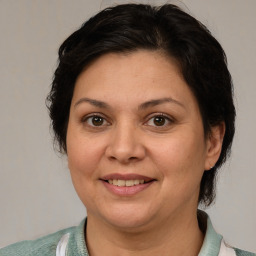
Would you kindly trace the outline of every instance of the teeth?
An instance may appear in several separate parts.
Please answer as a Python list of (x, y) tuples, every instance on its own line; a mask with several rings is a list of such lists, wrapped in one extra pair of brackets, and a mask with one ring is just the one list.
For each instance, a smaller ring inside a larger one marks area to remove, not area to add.
[(125, 186), (133, 186), (134, 184), (133, 180), (126, 180), (125, 182)]
[(117, 186), (125, 186), (126, 182), (125, 180), (118, 180)]
[(112, 184), (116, 186), (126, 186), (128, 187), (137, 185), (145, 183), (145, 181), (143, 180), (117, 180), (113, 179), (115, 180), (108, 180), (108, 183)]
[(135, 180), (134, 183), (134, 185), (137, 185), (141, 182), (139, 180)]

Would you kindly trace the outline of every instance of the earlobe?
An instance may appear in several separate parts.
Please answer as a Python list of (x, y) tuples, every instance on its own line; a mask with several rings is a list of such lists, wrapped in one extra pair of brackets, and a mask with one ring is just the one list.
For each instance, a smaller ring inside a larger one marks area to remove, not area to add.
[(209, 170), (213, 168), (218, 160), (219, 157), (221, 153), (224, 135), (225, 135), (225, 124), (226, 123), (222, 122), (221, 123), (217, 125), (212, 127), (207, 139), (207, 150), (206, 155), (207, 153), (205, 164), (205, 170)]

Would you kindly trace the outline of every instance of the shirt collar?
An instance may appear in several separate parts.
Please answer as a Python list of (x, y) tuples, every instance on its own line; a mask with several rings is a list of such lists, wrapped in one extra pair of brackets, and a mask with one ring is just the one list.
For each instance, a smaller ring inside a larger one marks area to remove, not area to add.
[[(199, 253), (198, 256), (218, 256), (220, 251), (222, 236), (217, 233), (214, 229), (211, 221), (209, 216), (204, 212), (200, 210), (198, 210), (198, 216), (199, 224), (202, 229), (205, 229), (205, 237), (203, 243), (203, 244)], [(76, 256), (85, 255), (89, 256), (89, 255), (86, 244), (84, 239), (85, 235), (84, 234), (86, 227), (86, 219), (81, 222), (81, 223), (76, 229), (75, 233), (72, 235), (75, 237), (70, 237), (69, 242), (69, 246), (70, 244), (72, 249), (76, 248), (77, 249), (72, 252), (76, 251)], [(70, 250), (67, 255), (69, 256), (73, 256), (73, 254)]]
[(205, 237), (203, 243), (203, 244), (199, 253), (198, 256), (206, 256), (204, 255), (211, 256), (218, 256), (220, 251), (221, 243), (223, 237), (217, 233), (214, 229), (211, 221), (209, 216), (204, 212), (200, 210), (198, 210), (198, 214), (199, 222), (206, 222), (206, 230)]

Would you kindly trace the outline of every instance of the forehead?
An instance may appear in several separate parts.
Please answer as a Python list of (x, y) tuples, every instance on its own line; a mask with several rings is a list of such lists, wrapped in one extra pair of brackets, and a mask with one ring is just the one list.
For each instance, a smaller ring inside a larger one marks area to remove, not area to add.
[(145, 101), (154, 98), (170, 97), (180, 101), (188, 101), (195, 100), (193, 95), (190, 89), (184, 80), (183, 77), (175, 60), (165, 56), (162, 52), (154, 51), (140, 50), (127, 54), (111, 53), (103, 55), (91, 63), (79, 76), (76, 82), (73, 98), (86, 97), (98, 98), (100, 100), (106, 100), (106, 99), (115, 101), (122, 100), (127, 103), (124, 99), (128, 99), (128, 102), (140, 101)]

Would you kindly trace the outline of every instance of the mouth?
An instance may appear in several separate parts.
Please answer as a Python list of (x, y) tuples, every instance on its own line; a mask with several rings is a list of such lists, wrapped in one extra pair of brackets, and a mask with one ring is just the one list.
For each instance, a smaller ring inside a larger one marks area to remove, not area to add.
[(127, 175), (119, 174), (111, 174), (106, 176), (105, 176), (100, 179), (107, 188), (114, 193), (120, 195), (133, 195), (147, 188), (148, 187), (156, 181), (157, 180), (149, 177), (148, 177), (135, 174), (125, 174)]
[(146, 181), (142, 179), (129, 180), (119, 179), (108, 179), (110, 180), (105, 180), (103, 181), (107, 182), (112, 185), (120, 187), (128, 187), (135, 186), (146, 183), (148, 183), (151, 181)]

